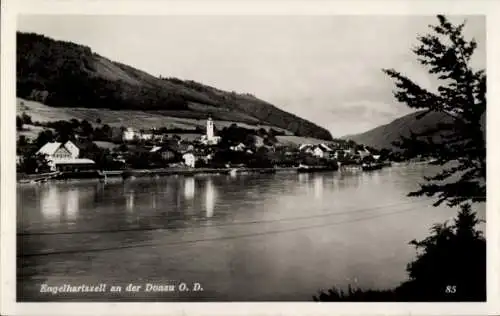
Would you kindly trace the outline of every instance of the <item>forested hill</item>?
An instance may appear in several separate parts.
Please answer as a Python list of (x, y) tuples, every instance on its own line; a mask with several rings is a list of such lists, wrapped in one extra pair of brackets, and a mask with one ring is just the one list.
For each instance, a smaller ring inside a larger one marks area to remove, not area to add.
[[(417, 111), (398, 118), (387, 124), (375, 128), (360, 134), (344, 136), (342, 139), (352, 140), (357, 143), (380, 149), (384, 148), (394, 150), (400, 149), (392, 143), (401, 141), (401, 137), (409, 137), (411, 132), (419, 134), (437, 128), (439, 123), (452, 123), (451, 117), (441, 112), (432, 112), (420, 118), (419, 117), (426, 111)], [(438, 142), (443, 141), (442, 133), (449, 133), (449, 131), (440, 130), (430, 135), (434, 142)], [(480, 118), (480, 127), (486, 139), (486, 113)]]
[[(357, 143), (362, 144), (379, 149), (385, 148), (393, 150), (397, 150), (397, 147), (393, 143), (401, 140), (401, 136), (408, 137), (410, 136), (410, 131), (416, 133), (421, 133), (436, 127), (438, 123), (450, 123), (450, 118), (444, 114), (439, 112), (433, 112), (419, 119), (418, 116), (424, 112), (420, 111), (418, 112), (414, 112), (394, 120), (388, 124), (380, 126), (360, 134), (344, 136), (343, 139), (347, 139), (355, 141)], [(441, 138), (438, 132), (433, 137), (434, 141), (439, 141)]]
[(249, 94), (242, 94), (224, 91), (192, 81), (185, 81), (174, 78), (159, 78), (137, 69), (108, 59), (92, 52), (91, 48), (68, 42), (57, 41), (38, 34), (17, 32), (17, 96), (23, 98), (40, 102), (53, 107), (106, 108), (116, 110), (132, 110), (151, 111), (170, 116), (203, 119), (210, 115), (215, 119), (253, 124), (266, 124), (290, 131), (296, 135), (331, 140), (331, 135), (327, 130), (297, 116), (282, 110)]

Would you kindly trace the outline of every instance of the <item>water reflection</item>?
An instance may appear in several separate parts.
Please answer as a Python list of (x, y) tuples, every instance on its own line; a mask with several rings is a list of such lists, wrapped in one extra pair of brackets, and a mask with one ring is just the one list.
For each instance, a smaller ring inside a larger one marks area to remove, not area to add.
[(321, 198), (323, 194), (324, 184), (324, 176), (321, 174), (317, 174), (314, 179), (314, 195), (316, 199), (320, 199)]
[(157, 194), (156, 192), (152, 192), (151, 195), (151, 202), (152, 202), (151, 204), (153, 209), (156, 210), (157, 206)]
[(183, 201), (181, 197), (180, 183), (178, 182), (177, 182), (172, 185), (169, 186), (172, 187), (173, 187), (173, 191), (175, 202), (175, 212), (176, 214), (181, 213), (183, 212), (182, 203)]
[(379, 185), (380, 183), (380, 172), (378, 171), (373, 171), (365, 174), (366, 176), (364, 180), (368, 182), (372, 183), (376, 185)]
[(373, 179), (376, 185), (382, 184), (381, 183), (381, 178), (380, 174), (381, 174), (380, 172), (376, 172), (374, 175)]
[(309, 179), (309, 173), (300, 173), (298, 174), (299, 182), (302, 183), (307, 183)]
[(359, 188), (362, 184), (365, 174), (359, 172), (347, 170), (343, 171), (336, 176), (334, 176), (334, 183), (337, 189), (340, 190), (347, 189), (347, 188), (351, 189), (355, 189)]
[(211, 178), (208, 178), (206, 183), (205, 194), (205, 202), (206, 216), (207, 218), (211, 218), (213, 216), (215, 203), (215, 198), (216, 200), (215, 194), (216, 194), (213, 183)]
[(61, 222), (70, 221), (68, 222), (73, 222), (77, 219), (79, 210), (80, 191), (75, 188), (70, 189), (67, 191), (61, 190), (60, 186), (49, 186), (41, 189), (40, 204), (40, 210), (42, 215), (46, 221), (52, 221), (57, 220)]
[(132, 213), (134, 211), (134, 207), (135, 193), (132, 189), (127, 192), (125, 192), (126, 204), (126, 208), (128, 212)]
[(195, 179), (191, 177), (187, 178), (186, 178), (184, 182), (184, 195), (185, 199), (190, 200), (194, 198), (195, 192)]
[(41, 194), (40, 202), (41, 212), (45, 219), (54, 220), (52, 219), (60, 218), (61, 210), (59, 188), (58, 186), (50, 186), (47, 188), (43, 188)]
[(77, 218), (78, 213), (79, 209), (79, 192), (78, 190), (73, 188), (66, 193), (66, 210), (65, 208), (66, 219), (69, 221), (74, 222)]

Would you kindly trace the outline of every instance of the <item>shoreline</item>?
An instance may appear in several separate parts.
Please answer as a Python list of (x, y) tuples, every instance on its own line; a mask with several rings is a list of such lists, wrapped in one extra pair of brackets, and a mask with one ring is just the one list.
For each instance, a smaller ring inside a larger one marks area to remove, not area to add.
[[(190, 176), (208, 174), (230, 175), (253, 174), (264, 174), (287, 173), (305, 173), (326, 172), (351, 170), (359, 170), (365, 172), (371, 172), (370, 168), (365, 168), (361, 165), (340, 165), (339, 167), (317, 166), (281, 167), (276, 167), (254, 168), (245, 167), (203, 168), (193, 168), (179, 167), (147, 169), (106, 170), (108, 171), (95, 170), (72, 172), (54, 172), (39, 174), (26, 174), (16, 173), (16, 184), (32, 184), (56, 181), (89, 179), (97, 180), (118, 179), (126, 180), (128, 179), (149, 177), (154, 178), (173, 175)], [(380, 168), (374, 168), (373, 170), (383, 169), (389, 167), (404, 167), (416, 165), (422, 165), (432, 163), (432, 161), (418, 161), (416, 162), (407, 161), (401, 162), (382, 163)]]
[[(362, 165), (342, 165), (337, 168), (324, 166), (286, 167), (278, 167), (256, 168), (243, 167), (205, 168), (191, 168), (177, 167), (167, 168), (145, 169), (109, 170), (106, 171), (96, 170), (73, 172), (54, 172), (39, 174), (24, 174), (16, 173), (16, 184), (32, 184), (57, 181), (72, 180), (91, 179), (95, 180), (120, 179), (125, 180), (129, 179), (151, 177), (151, 178), (177, 175), (186, 176), (190, 176), (208, 174), (231, 175), (252, 174), (264, 174), (287, 173), (293, 172), (296, 173), (308, 173), (323, 172), (340, 171), (354, 169), (368, 172), (372, 170), (363, 170)], [(384, 164), (380, 169), (391, 167), (400, 167), (416, 165), (429, 164), (429, 161), (423, 161), (413, 162), (408, 161), (404, 162), (392, 162), (389, 164)]]
[(17, 174), (17, 184), (28, 184), (67, 180), (94, 179), (94, 180), (119, 179), (127, 180), (128, 179), (150, 177), (157, 177), (177, 175), (190, 176), (208, 174), (236, 175), (245, 174), (258, 174), (293, 173), (304, 172), (310, 173), (315, 172), (336, 171), (339, 169), (333, 168), (317, 168), (313, 167), (305, 170), (298, 167), (259, 168), (248, 168), (245, 167), (241, 168), (171, 168), (149, 169), (134, 169), (110, 171), (94, 171), (72, 172), (57, 172), (42, 174), (27, 175)]

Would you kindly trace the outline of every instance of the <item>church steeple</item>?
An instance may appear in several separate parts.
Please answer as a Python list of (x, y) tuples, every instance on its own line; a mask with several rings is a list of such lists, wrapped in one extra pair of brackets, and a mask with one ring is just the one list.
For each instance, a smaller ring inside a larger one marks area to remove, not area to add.
[(209, 116), (207, 120), (206, 127), (206, 132), (207, 140), (210, 141), (214, 139), (214, 127), (213, 122), (211, 117)]

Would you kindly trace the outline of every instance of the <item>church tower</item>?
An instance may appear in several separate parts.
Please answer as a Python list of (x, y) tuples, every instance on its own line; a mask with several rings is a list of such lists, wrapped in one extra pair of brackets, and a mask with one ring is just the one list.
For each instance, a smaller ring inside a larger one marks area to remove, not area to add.
[(212, 117), (208, 117), (206, 125), (206, 136), (208, 141), (210, 141), (214, 139), (214, 127), (213, 122), (211, 118)]

